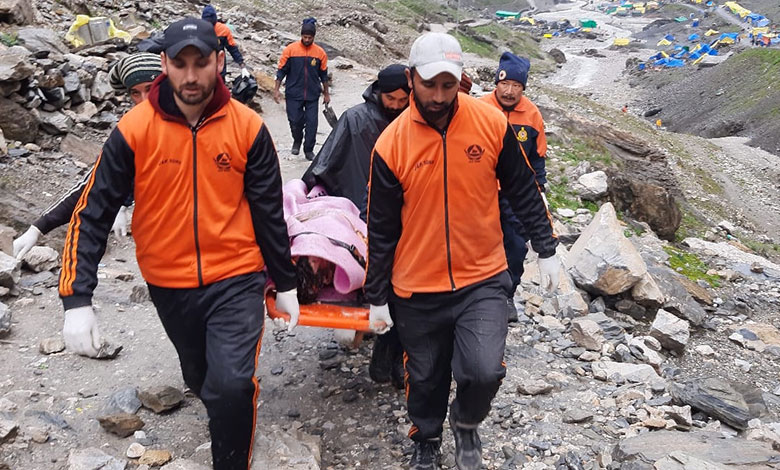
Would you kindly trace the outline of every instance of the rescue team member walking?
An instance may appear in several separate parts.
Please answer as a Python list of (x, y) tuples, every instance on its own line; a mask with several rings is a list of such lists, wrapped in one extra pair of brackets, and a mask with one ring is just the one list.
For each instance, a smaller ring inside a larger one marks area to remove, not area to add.
[(290, 44), (285, 48), (279, 61), (274, 93), (274, 101), (280, 103), (280, 84), (286, 76), (285, 91), (286, 111), (293, 139), (292, 154), (298, 156), (302, 141), (305, 157), (309, 160), (313, 160), (318, 122), (318, 100), (322, 91), (324, 104), (331, 102), (328, 87), (327, 56), (323, 48), (313, 42), (316, 32), (316, 19), (308, 18), (302, 21), (301, 40)]
[[(544, 186), (546, 182), (545, 160), (547, 147), (543, 119), (538, 109), (524, 94), (527, 84), (530, 62), (527, 58), (517, 56), (509, 52), (505, 52), (501, 56), (495, 78), (496, 88), (494, 92), (483, 96), (481, 99), (502, 111), (508, 120), (523, 151), (523, 155), (534, 169), (536, 180), (544, 196)], [(507, 257), (507, 261), (513, 284), (510, 298), (507, 303), (510, 321), (517, 321), (517, 312), (513, 297), (524, 271), (523, 263), (528, 251), (525, 229), (514, 214), (505, 198), (500, 197), (501, 224), (504, 235), (503, 241)]]
[[(153, 81), (162, 73), (159, 55), (142, 52), (127, 56), (117, 62), (109, 72), (109, 83), (116, 92), (127, 92), (134, 105), (139, 104), (147, 98)], [(91, 177), (90, 171), (80, 182), (71, 188), (53, 204), (29, 227), (27, 231), (13, 242), (13, 253), (19, 260), (35, 246), (40, 236), (48, 233), (52, 230), (69, 222), (78, 201), (87, 182)], [(111, 229), (117, 237), (126, 235), (129, 218), (126, 207), (132, 205), (132, 194), (125, 203), (120, 207)]]
[(439, 469), (441, 438), (452, 376), (457, 384), (456, 396), (449, 409), (449, 423), (454, 436), (456, 464), (460, 470), (474, 470), (481, 467), (481, 443), (476, 429), (490, 411), (490, 404), (506, 372), (503, 359), (507, 331), (506, 302), (511, 283), (507, 270), (499, 219), (497, 178), (517, 215), (525, 222), (540, 258), (539, 264), (542, 284), (549, 289), (557, 287), (560, 267), (555, 252), (557, 242), (533, 173), (520, 154), (515, 135), (500, 112), (458, 91), (462, 70), (461, 48), (454, 36), (430, 32), (418, 38), (411, 47), (409, 85), (412, 90), (410, 107), (388, 126), (378, 140), (372, 156), (368, 209), (368, 261), (365, 289), (370, 306), (370, 325), (380, 333), (393, 324), (387, 304), (394, 309), (395, 322), (405, 354), (407, 406), (412, 426), (409, 434), (415, 445), (409, 468), (421, 470)]
[(269, 132), (259, 115), (231, 98), (219, 75), (224, 61), (212, 26), (203, 20), (191, 18), (172, 23), (164, 32), (164, 51), (161, 55), (164, 75), (155, 80), (148, 100), (126, 113), (108, 139), (74, 212), (66, 240), (59, 289), (65, 309), (63, 336), (68, 350), (94, 358), (102, 342), (91, 301), (96, 282), (97, 264), (103, 254), (110, 223), (134, 182), (136, 207), (133, 222), (137, 261), (163, 325), (177, 351), (186, 385), (204, 401), (209, 417), (214, 469), (221, 470), (245, 470), (250, 466), (259, 384), (255, 375), (263, 330), (265, 267), (277, 285), (277, 307), (291, 315), (291, 328), (297, 323), (296, 275), (291, 261), (288, 235), (282, 209), (282, 183), (277, 155)]
[[(220, 46), (220, 50), (227, 50), (230, 54), (234, 61), (241, 69), (242, 76), (249, 76), (249, 72), (246, 68), (243, 57), (233, 36), (231, 29), (225, 23), (218, 21), (217, 12), (213, 5), (206, 5), (202, 12), (201, 18), (206, 21), (212, 24), (219, 41)], [(227, 73), (227, 63), (226, 54), (223, 57), (223, 67), (221, 74), (224, 81)]]

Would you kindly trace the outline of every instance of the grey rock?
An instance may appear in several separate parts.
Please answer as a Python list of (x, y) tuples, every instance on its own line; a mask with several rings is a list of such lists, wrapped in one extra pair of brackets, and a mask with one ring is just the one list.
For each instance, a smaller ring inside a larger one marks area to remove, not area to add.
[(4, 304), (0, 301), (0, 338), (7, 336), (11, 332), (12, 322), (12, 314), (10, 309)]
[(86, 448), (88, 449), (74, 450), (70, 451), (67, 464), (67, 470), (125, 470), (127, 462), (123, 459), (118, 459), (111, 456), (96, 448)]
[(288, 433), (269, 427), (265, 428), (261, 425), (255, 435), (255, 442), (253, 454), (253, 462), (250, 470), (278, 469), (285, 468), (300, 470), (319, 469), (321, 462), (320, 438), (309, 435), (299, 430), (292, 430)]
[(601, 380), (607, 380), (613, 377), (621, 378), (624, 381), (636, 383), (654, 383), (665, 382), (655, 371), (652, 366), (645, 364), (638, 364), (622, 363), (606, 361), (601, 361), (592, 363), (592, 368), (594, 377)]
[(28, 251), (22, 259), (26, 266), (28, 267), (36, 273), (51, 270), (59, 267), (60, 263), (59, 258), (59, 253), (55, 250), (46, 246), (35, 246)]
[(627, 299), (621, 299), (615, 303), (615, 308), (620, 312), (630, 316), (637, 320), (643, 320), (647, 319), (648, 313), (646, 308), (634, 301)]
[(0, 18), (3, 22), (21, 25), (31, 24), (35, 18), (33, 3), (26, 0), (0, 0)]
[(72, 133), (70, 133), (63, 138), (60, 144), (60, 151), (64, 153), (68, 154), (86, 164), (91, 165), (94, 163), (100, 153), (102, 148), (100, 144), (77, 137)]
[(73, 122), (71, 118), (59, 111), (50, 112), (40, 111), (41, 123), (41, 128), (46, 132), (53, 135), (65, 134), (65, 133), (69, 132), (73, 125)]
[(139, 410), (142, 405), (141, 401), (138, 396), (138, 390), (134, 387), (127, 387), (113, 393), (108, 399), (102, 412), (107, 415), (122, 413), (130, 414), (134, 414)]
[(24, 48), (33, 53), (38, 53), (42, 52), (49, 53), (54, 52), (62, 54), (68, 53), (69, 49), (62, 41), (59, 34), (50, 29), (33, 27), (19, 29), (18, 36)]
[(592, 301), (589, 305), (589, 313), (603, 313), (606, 309), (605, 302), (603, 297), (598, 297)]
[(631, 296), (635, 302), (644, 307), (654, 310), (659, 308), (665, 303), (666, 298), (654, 278), (648, 273), (631, 289)]
[(593, 413), (585, 409), (581, 408), (573, 408), (566, 410), (563, 416), (563, 423), (581, 423), (589, 420), (593, 418)]
[(72, 72), (71, 73), (65, 74), (63, 78), (63, 86), (66, 93), (72, 93), (78, 91), (81, 85), (78, 73)]
[(21, 276), (21, 262), (15, 258), (0, 251), (0, 285), (11, 289), (18, 284)]
[(158, 386), (150, 389), (141, 391), (139, 397), (144, 407), (148, 408), (157, 413), (161, 413), (179, 407), (184, 399), (184, 394), (179, 390), (170, 386)]
[(554, 386), (542, 380), (525, 380), (517, 386), (517, 390), (519, 394), (526, 395), (530, 395), (532, 396), (549, 393), (553, 390)]
[(669, 268), (658, 266), (649, 266), (648, 271), (651, 275), (658, 285), (666, 300), (663, 305), (663, 308), (679, 317), (689, 321), (692, 324), (698, 326), (702, 325), (707, 317), (707, 313), (701, 305), (693, 299), (680, 280), (681, 276)]
[(104, 101), (113, 96), (114, 92), (109, 83), (107, 72), (100, 71), (98, 72), (91, 89), (91, 95), (93, 100), (100, 101)]
[(123, 346), (113, 343), (106, 338), (103, 338), (103, 341), (96, 357), (96, 359), (104, 359), (108, 360), (116, 358), (123, 348)]
[(31, 76), (35, 71), (35, 67), (29, 62), (30, 54), (25, 48), (18, 46), (14, 46), (3, 51), (0, 51), (0, 82), (19, 82)]
[(741, 469), (746, 468), (767, 470), (771, 469), (770, 462), (777, 453), (766, 443), (741, 439), (727, 439), (721, 433), (705, 432), (693, 432), (689, 433), (661, 430), (653, 432), (645, 433), (623, 440), (614, 448), (612, 456), (615, 462), (621, 463), (621, 470), (626, 464), (633, 463), (649, 465), (652, 470), (653, 464), (665, 458), (675, 452), (682, 452), (691, 457), (724, 466), (729, 469)]
[(14, 421), (9, 420), (0, 418), (0, 444), (8, 441), (13, 439), (17, 435), (19, 427), (18, 423)]
[(4, 98), (0, 98), (0, 126), (3, 130), (5, 138), (11, 140), (16, 140), (24, 142), (31, 142), (36, 140), (39, 134), (39, 120), (37, 116), (27, 109), (11, 100)]
[(210, 468), (204, 465), (199, 464), (193, 461), (186, 459), (176, 459), (165, 465), (161, 467), (161, 470), (210, 470)]
[(42, 354), (47, 355), (54, 354), (65, 350), (65, 343), (61, 337), (50, 337), (42, 340), (39, 345), (39, 350)]
[(571, 334), (574, 341), (580, 346), (592, 351), (600, 351), (603, 345), (605, 340), (603, 332), (598, 323), (586, 317), (572, 319), (571, 330)]
[(600, 208), (593, 220), (583, 232), (572, 247), (567, 260), (567, 267), (575, 282), (586, 291), (600, 295), (614, 295), (629, 290), (646, 274), (647, 268), (636, 248), (624, 235), (613, 206), (609, 203), (605, 203)]
[(145, 303), (143, 302), (151, 301), (151, 297), (149, 293), (147, 285), (140, 284), (133, 286), (132, 291), (130, 297), (130, 301), (134, 303)]
[(678, 353), (683, 351), (687, 344), (690, 337), (690, 325), (688, 321), (683, 320), (660, 308), (657, 313), (656, 317), (651, 326), (650, 335), (658, 340), (664, 348)]
[(607, 174), (600, 170), (585, 174), (579, 177), (573, 188), (584, 200), (597, 201), (607, 193), (608, 187)]
[[(5, 225), (0, 225), (0, 250), (10, 256), (12, 256), (13, 252), (13, 241), (16, 235), (16, 231), (12, 228)], [(4, 140), (2, 136), (2, 131), (0, 128), (0, 140)], [(1, 148), (0, 150), (0, 154), (5, 153)]]
[(674, 383), (670, 388), (670, 392), (677, 402), (689, 405), (693, 408), (701, 411), (737, 429), (746, 429), (751, 418), (760, 418), (767, 410), (760, 390), (746, 383), (732, 383), (716, 378), (707, 378), (702, 380), (694, 380), (681, 384)]
[(638, 179), (630, 178), (623, 174), (612, 176), (609, 182), (609, 199), (614, 203), (617, 210), (622, 213), (628, 213), (632, 218), (648, 224), (653, 231), (662, 239), (673, 241), (682, 220), (682, 214), (674, 198), (667, 189)]

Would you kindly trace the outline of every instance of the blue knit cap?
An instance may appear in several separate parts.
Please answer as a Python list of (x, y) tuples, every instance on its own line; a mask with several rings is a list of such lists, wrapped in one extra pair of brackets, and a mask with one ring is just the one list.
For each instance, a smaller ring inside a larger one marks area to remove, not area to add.
[(522, 83), (524, 90), (526, 86), (531, 62), (526, 58), (517, 56), (509, 52), (504, 52), (501, 57), (499, 62), (499, 66), (496, 73), (495, 83), (505, 80), (513, 80)]
[(310, 17), (303, 20), (302, 24), (301, 33), (302, 35), (307, 34), (314, 36), (316, 33), (316, 18)]
[(217, 22), (217, 12), (213, 5), (208, 5), (204, 7), (202, 14), (202, 19), (211, 23), (214, 24)]

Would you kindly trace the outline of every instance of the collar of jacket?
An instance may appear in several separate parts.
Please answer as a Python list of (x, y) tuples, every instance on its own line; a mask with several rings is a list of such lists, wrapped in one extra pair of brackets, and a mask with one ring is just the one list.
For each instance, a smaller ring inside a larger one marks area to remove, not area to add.
[(459, 108), (459, 97), (456, 95), (453, 106), (444, 129), (439, 130), (425, 119), (420, 112), (416, 105), (416, 102), (414, 96), (414, 92), (412, 91), (409, 97), (409, 108), (412, 120), (418, 123), (426, 125), (440, 132), (448, 128), (450, 123), (454, 120)]
[[(164, 73), (154, 80), (148, 98), (155, 111), (161, 114), (164, 119), (179, 122), (190, 127), (188, 122), (179, 108), (174, 99), (173, 87)], [(212, 99), (206, 107), (200, 121), (204, 121), (222, 109), (230, 101), (230, 91), (219, 76)]]

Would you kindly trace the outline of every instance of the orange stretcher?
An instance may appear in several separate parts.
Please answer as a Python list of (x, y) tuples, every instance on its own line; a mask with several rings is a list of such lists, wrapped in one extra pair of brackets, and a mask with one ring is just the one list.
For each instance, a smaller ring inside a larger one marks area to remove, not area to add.
[[(364, 307), (339, 304), (323, 303), (318, 303), (300, 305), (300, 313), (298, 325), (326, 328), (354, 330), (358, 332), (369, 332), (369, 309)], [(265, 295), (268, 316), (273, 319), (281, 319), (289, 322), (289, 315), (276, 309), (275, 297), (276, 291), (269, 288)]]

